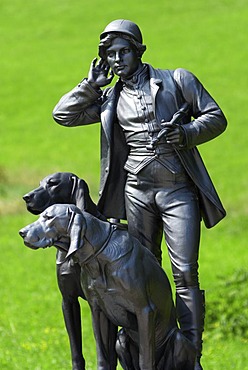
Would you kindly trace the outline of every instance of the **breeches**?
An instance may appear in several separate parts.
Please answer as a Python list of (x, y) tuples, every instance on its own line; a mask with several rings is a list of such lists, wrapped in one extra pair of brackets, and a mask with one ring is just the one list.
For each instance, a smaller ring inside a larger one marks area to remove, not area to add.
[(125, 190), (125, 197), (128, 226), (129, 232), (140, 240), (142, 244), (152, 251), (160, 263), (162, 259), (161, 244), (163, 232), (164, 230), (165, 239), (171, 263), (174, 280), (177, 289), (188, 287), (198, 287), (198, 260), (200, 233), (200, 222), (201, 218), (196, 187), (185, 172), (177, 174), (173, 174), (157, 161), (153, 161), (136, 175), (128, 174)]

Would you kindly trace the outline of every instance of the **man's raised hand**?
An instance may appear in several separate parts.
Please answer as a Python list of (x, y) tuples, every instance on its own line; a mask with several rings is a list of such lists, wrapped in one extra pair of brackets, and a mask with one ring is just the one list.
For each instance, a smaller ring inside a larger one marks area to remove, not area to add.
[(110, 68), (108, 64), (102, 59), (101, 58), (97, 64), (97, 58), (94, 58), (91, 64), (90, 69), (88, 75), (88, 81), (91, 85), (92, 87), (97, 89), (101, 87), (103, 87), (111, 83), (112, 80), (114, 76), (114, 74), (112, 70), (110, 72)]

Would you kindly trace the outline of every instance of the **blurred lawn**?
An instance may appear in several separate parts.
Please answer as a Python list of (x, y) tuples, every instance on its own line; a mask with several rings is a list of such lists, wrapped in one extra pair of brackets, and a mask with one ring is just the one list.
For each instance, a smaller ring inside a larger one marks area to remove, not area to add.
[[(96, 55), (99, 34), (110, 20), (121, 18), (131, 19), (140, 25), (147, 48), (143, 60), (159, 68), (185, 67), (195, 73), (224, 110), (230, 126), (222, 136), (199, 148), (228, 213), (228, 217), (212, 230), (203, 229), (200, 259), (200, 269), (202, 288), (206, 289), (210, 301), (219, 294), (217, 287), (219, 282), (225, 280), (241, 267), (247, 269), (248, 264), (247, 243), (248, 211), (247, 168), (248, 161), (247, 138), (247, 101), (248, 71), (247, 29), (248, 5), (245, 0), (208, 0), (168, 1), (160, 0), (126, 1), (121, 3), (111, 0), (107, 2), (100, 0), (60, 0), (13, 1), (1, 0), (0, 9), (1, 57), (0, 62), (1, 80), (0, 99), (1, 103), (0, 118), (0, 207), (1, 227), (0, 239), (2, 252), (0, 264), (1, 298), (0, 325), (0, 369), (38, 370), (43, 369), (65, 370), (70, 368), (70, 355), (60, 307), (61, 298), (56, 285), (55, 266), (55, 250), (33, 252), (24, 247), (18, 233), (19, 228), (33, 221), (34, 217), (26, 212), (21, 196), (37, 185), (41, 178), (54, 171), (69, 171), (77, 174), (88, 182), (93, 198), (97, 200), (99, 177), (99, 125), (69, 129), (59, 126), (52, 120), (51, 112), (58, 99), (87, 75), (89, 64)], [(247, 370), (247, 342), (244, 338), (235, 336), (224, 341), (215, 337), (213, 341), (206, 333), (203, 363), (206, 369)], [(95, 368), (95, 353), (90, 320), (87, 305), (83, 302), (84, 320), (84, 345), (89, 370)], [(170, 276), (170, 268), (164, 247), (164, 267)]]

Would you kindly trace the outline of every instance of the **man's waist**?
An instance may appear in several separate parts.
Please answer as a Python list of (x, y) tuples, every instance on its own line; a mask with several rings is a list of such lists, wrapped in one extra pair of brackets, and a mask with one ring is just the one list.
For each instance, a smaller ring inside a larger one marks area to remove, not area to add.
[(131, 173), (136, 174), (150, 163), (155, 160), (159, 162), (165, 167), (172, 173), (175, 174), (184, 171), (183, 167), (180, 161), (175, 152), (168, 154), (170, 153), (159, 153), (154, 152), (149, 154), (143, 155), (140, 153), (137, 155), (133, 153), (129, 155), (124, 167), (127, 171)]
[(144, 142), (136, 142), (135, 144), (131, 145), (129, 145), (130, 147), (129, 157), (136, 156), (146, 156), (163, 155), (174, 156), (175, 154), (173, 147), (165, 142), (158, 143), (153, 149), (147, 149), (148, 142), (142, 143)]

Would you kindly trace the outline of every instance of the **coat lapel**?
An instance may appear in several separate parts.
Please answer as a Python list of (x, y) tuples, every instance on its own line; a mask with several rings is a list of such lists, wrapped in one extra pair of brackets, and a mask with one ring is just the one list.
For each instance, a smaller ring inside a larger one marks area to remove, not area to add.
[(108, 142), (110, 143), (111, 142), (112, 130), (116, 115), (116, 108), (119, 95), (121, 87), (121, 83), (118, 81), (113, 88), (109, 93), (106, 100), (102, 105), (101, 110), (101, 119), (102, 127)]
[(154, 111), (155, 113), (155, 105), (156, 97), (162, 83), (162, 80), (151, 76), (150, 79), (150, 87), (152, 102)]
[(173, 98), (173, 92), (174, 84), (171, 84), (171, 78), (168, 70), (163, 71), (157, 70), (149, 65), (150, 85), (151, 97), (152, 99), (153, 107), (158, 123), (162, 119), (167, 120), (171, 119), (172, 116), (175, 112), (177, 108), (175, 104), (176, 104), (176, 99)]

